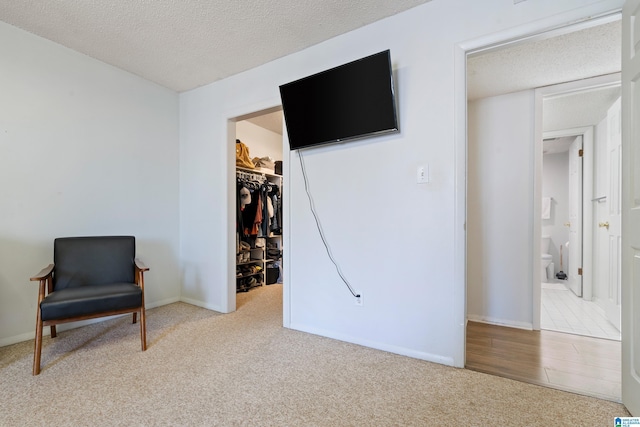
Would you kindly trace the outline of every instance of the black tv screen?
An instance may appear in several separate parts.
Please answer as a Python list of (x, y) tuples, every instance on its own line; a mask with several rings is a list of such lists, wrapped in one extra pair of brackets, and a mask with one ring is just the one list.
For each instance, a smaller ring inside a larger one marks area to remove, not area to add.
[(280, 92), (289, 142), (291, 150), (390, 132), (398, 131), (390, 54), (387, 50), (280, 86)]

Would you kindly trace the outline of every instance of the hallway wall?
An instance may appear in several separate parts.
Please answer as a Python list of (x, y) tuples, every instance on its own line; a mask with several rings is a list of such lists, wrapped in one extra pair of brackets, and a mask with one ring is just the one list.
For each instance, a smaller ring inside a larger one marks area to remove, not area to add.
[(534, 90), (470, 101), (468, 112), (467, 270), (467, 315), (469, 319), (527, 328), (532, 327), (532, 243), (531, 228), (533, 207), (532, 202), (533, 176)]

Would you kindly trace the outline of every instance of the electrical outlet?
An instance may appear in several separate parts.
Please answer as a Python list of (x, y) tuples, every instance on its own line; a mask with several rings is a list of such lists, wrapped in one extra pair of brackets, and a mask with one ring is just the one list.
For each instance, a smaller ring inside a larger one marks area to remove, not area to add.
[(358, 306), (363, 306), (363, 303), (362, 294), (360, 294), (356, 297), (355, 301), (355, 305)]

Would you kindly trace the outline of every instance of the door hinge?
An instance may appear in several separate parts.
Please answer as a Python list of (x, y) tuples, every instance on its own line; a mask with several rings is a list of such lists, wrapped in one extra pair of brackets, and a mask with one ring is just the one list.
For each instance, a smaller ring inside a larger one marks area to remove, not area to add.
[(578, 275), (582, 276), (583, 274), (583, 270), (582, 268), (578, 268)]
[(584, 152), (583, 149), (579, 149), (578, 154), (579, 157), (583, 157)]

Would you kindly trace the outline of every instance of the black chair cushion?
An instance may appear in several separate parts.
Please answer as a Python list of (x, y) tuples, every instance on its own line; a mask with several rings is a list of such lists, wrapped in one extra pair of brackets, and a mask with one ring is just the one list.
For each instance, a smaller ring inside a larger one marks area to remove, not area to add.
[(140, 307), (142, 303), (142, 292), (139, 286), (132, 283), (114, 283), (105, 285), (72, 287), (55, 291), (47, 296), (40, 304), (42, 321), (55, 320), (90, 315), (97, 313)]
[(55, 268), (53, 278), (53, 285), (54, 291), (81, 286), (92, 285), (103, 285), (113, 283), (134, 283), (135, 271), (134, 267), (135, 249), (135, 236), (100, 236), (98, 237), (74, 237), (58, 238), (54, 240), (54, 260)]

